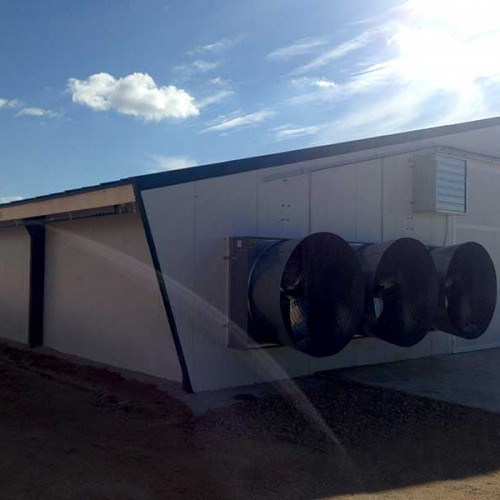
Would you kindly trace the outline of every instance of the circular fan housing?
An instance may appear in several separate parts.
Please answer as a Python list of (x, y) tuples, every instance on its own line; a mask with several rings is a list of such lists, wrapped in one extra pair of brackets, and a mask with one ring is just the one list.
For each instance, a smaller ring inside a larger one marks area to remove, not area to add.
[(497, 281), (495, 268), (490, 256), (483, 246), (475, 242), (467, 242), (467, 243), (435, 249), (431, 254), (437, 269), (440, 281), (440, 296), (439, 307), (434, 324), (436, 329), (467, 339), (473, 339), (478, 337), (486, 331), (493, 317), (496, 305), (497, 291)]
[(323, 357), (332, 355), (343, 349), (352, 338), (359, 323), (363, 310), (364, 296), (362, 272), (354, 251), (344, 240), (335, 234), (322, 232), (313, 234), (303, 239), (283, 241), (272, 245), (264, 250), (257, 260), (251, 275), (249, 287), (249, 306), (252, 317), (257, 324), (274, 330), (280, 343), (291, 346), (314, 357)]
[(364, 329), (365, 334), (375, 336), (393, 344), (406, 347), (414, 345), (423, 339), (431, 328), (438, 302), (438, 280), (435, 266), (428, 250), (420, 241), (410, 238), (402, 238), (397, 240), (376, 244), (363, 246), (357, 252), (364, 271), (366, 290)]

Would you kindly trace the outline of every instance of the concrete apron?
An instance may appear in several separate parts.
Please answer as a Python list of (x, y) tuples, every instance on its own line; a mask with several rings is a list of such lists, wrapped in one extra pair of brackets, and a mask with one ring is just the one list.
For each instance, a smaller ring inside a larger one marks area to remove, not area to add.
[(500, 414), (500, 348), (457, 354), (438, 355), (434, 357), (347, 369), (336, 373), (344, 379), (364, 384), (391, 389), (447, 402), (480, 409)]

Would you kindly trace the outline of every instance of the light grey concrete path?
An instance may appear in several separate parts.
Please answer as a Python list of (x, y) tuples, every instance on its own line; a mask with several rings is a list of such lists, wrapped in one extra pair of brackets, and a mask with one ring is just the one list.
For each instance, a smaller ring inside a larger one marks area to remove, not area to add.
[(500, 349), (492, 349), (465, 353), (435, 356), (435, 357), (347, 369), (336, 373), (345, 379), (361, 383), (400, 391), (465, 406), (477, 408), (493, 412), (500, 413)]

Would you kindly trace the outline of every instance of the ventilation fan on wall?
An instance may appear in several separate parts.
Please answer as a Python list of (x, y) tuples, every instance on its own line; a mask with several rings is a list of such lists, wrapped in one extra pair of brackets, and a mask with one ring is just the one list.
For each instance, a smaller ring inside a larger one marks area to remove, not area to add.
[(265, 238), (229, 238), (229, 324), (228, 347), (245, 348), (273, 345), (287, 345), (314, 357), (331, 356), (344, 348), (356, 333), (376, 337), (401, 347), (410, 347), (421, 341), (432, 328), (468, 339), (477, 338), (485, 332), (491, 321), (496, 307), (497, 283), (494, 265), (487, 251), (480, 245), (474, 242), (431, 250), (414, 238), (403, 238), (376, 244), (349, 244), (337, 235), (330, 233), (316, 233), (302, 239), (288, 240)]
[(408, 347), (420, 342), (431, 328), (438, 302), (438, 279), (433, 261), (428, 250), (420, 241), (410, 238), (403, 238), (378, 244), (363, 245), (356, 250), (364, 273), (366, 291), (365, 312), (362, 330), (365, 335), (375, 336), (398, 346)]
[(438, 273), (440, 285), (439, 306), (434, 322), (434, 328), (466, 339), (475, 339), (482, 335), (488, 327), (493, 317), (496, 305), (497, 293), (497, 279), (494, 265), (487, 251), (478, 243), (472, 241), (462, 244), (434, 249), (431, 253)]
[[(364, 298), (362, 272), (354, 251), (343, 239), (333, 233), (316, 233), (302, 239), (292, 240), (279, 240), (251, 238), (231, 238), (229, 242), (231, 255), (230, 276), (230, 297), (229, 312), (230, 318), (229, 345), (233, 347), (248, 347), (270, 343), (287, 345), (315, 357), (330, 356), (342, 350), (355, 334), (362, 314)], [(245, 274), (248, 285), (243, 291), (235, 283), (240, 282)], [(246, 312), (242, 308), (243, 300), (246, 305)]]

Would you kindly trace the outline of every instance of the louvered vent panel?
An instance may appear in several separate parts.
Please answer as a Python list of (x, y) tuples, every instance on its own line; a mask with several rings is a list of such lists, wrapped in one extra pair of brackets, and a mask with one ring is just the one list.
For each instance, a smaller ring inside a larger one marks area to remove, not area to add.
[(466, 160), (440, 155), (436, 155), (436, 180), (435, 185), (436, 191), (435, 195), (436, 205), (436, 211), (441, 212), (445, 212), (466, 213)]
[(442, 213), (463, 214), (467, 213), (467, 163), (464, 159), (438, 154), (415, 156), (413, 180), (414, 213)]

